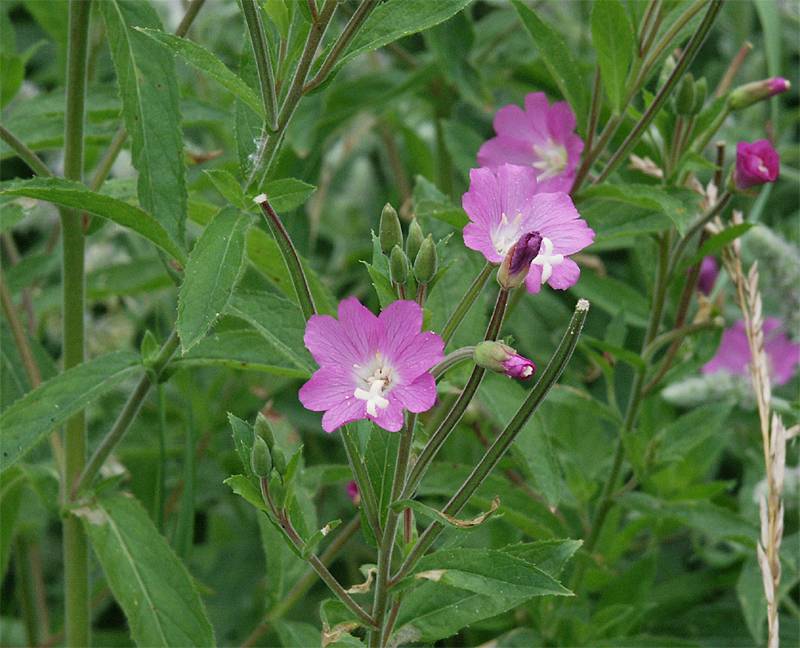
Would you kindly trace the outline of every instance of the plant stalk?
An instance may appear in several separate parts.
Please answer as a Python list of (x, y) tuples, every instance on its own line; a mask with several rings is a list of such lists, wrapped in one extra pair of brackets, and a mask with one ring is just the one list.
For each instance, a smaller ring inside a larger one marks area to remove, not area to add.
[(0, 123), (0, 138), (8, 144), (8, 145), (27, 166), (38, 175), (44, 177), (52, 177), (53, 174), (44, 162), (37, 156), (35, 152), (28, 147), (15, 135)]
[(257, 70), (263, 106), (266, 118), (266, 125), (269, 130), (275, 132), (277, 125), (277, 104), (274, 74), (267, 41), (259, 7), (255, 0), (241, 0), (242, 11), (249, 33)]

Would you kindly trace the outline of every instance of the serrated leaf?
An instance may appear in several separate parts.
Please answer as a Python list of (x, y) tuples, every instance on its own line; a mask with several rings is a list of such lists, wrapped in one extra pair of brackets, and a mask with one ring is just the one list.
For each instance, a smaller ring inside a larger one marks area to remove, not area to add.
[(118, 351), (91, 360), (72, 368), (45, 382), (7, 408), (0, 416), (0, 472), (5, 470), (25, 454), (49, 432), (83, 409), (95, 399), (111, 390), (127, 378), (141, 370), (139, 354), (127, 351)]
[(177, 328), (183, 351), (191, 349), (203, 337), (224, 311), (243, 268), (245, 233), (251, 217), (235, 208), (231, 207), (221, 210), (206, 228), (190, 253), (178, 297), (178, 307)]
[(72, 512), (81, 518), (85, 531), (102, 566), (109, 586), (126, 615), (132, 639), (140, 646), (214, 646), (213, 630), (189, 572), (154, 526), (148, 514), (136, 500), (123, 494), (111, 493), (100, 497)]
[(47, 201), (65, 207), (80, 209), (128, 228), (150, 241), (182, 264), (186, 263), (186, 256), (181, 247), (165, 228), (153, 216), (133, 205), (106, 195), (93, 192), (81, 183), (55, 178), (36, 178), (14, 183), (4, 188), (0, 194), (29, 197)]
[(255, 91), (211, 52), (203, 47), (187, 39), (157, 29), (143, 28), (136, 29), (168, 49), (172, 53), (179, 56), (187, 63), (214, 80), (253, 110), (263, 116), (264, 108), (260, 99)]
[(160, 20), (150, 3), (133, 0), (107, 0), (97, 4), (104, 19), (122, 101), (124, 122), (131, 138), (133, 164), (139, 173), (137, 186), (140, 204), (169, 232), (174, 240), (183, 243), (187, 204), (183, 157), (183, 146), (179, 107), (179, 94), (175, 71), (174, 56), (134, 27), (161, 28)]
[(571, 106), (577, 117), (577, 123), (582, 126), (587, 110), (587, 86), (581, 72), (581, 68), (569, 47), (561, 35), (549, 25), (532, 9), (528, 7), (518, 0), (511, 0), (524, 26), (530, 35), (547, 69), (564, 97)]
[(617, 113), (621, 110), (625, 91), (627, 72), (633, 57), (634, 33), (626, 10), (619, 0), (596, 0), (592, 6), (591, 22), (592, 40), (596, 53), (601, 72), (601, 79), (611, 105)]

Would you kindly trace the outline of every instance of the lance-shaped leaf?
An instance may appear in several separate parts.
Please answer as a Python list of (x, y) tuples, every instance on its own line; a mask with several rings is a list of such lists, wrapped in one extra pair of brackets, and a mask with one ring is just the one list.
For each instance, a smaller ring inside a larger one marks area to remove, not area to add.
[(109, 586), (126, 615), (132, 639), (140, 646), (214, 646), (213, 630), (190, 574), (164, 538), (158, 532), (147, 513), (134, 498), (111, 492), (72, 512), (81, 517), (85, 531), (102, 566)]
[(182, 264), (185, 264), (186, 256), (181, 247), (166, 229), (150, 214), (135, 206), (118, 199), (91, 191), (81, 183), (55, 178), (36, 178), (14, 183), (3, 189), (0, 194), (29, 197), (44, 200), (63, 207), (80, 209), (95, 215), (112, 221), (133, 231), (152, 242)]
[(177, 328), (184, 353), (198, 343), (220, 316), (228, 302), (243, 267), (245, 232), (250, 220), (249, 216), (232, 207), (221, 210), (206, 228), (190, 253), (178, 299), (178, 309)]
[(592, 8), (591, 21), (592, 41), (596, 51), (603, 85), (612, 107), (617, 111), (621, 111), (627, 73), (633, 56), (634, 34), (626, 9), (619, 0), (596, 0)]
[(97, 4), (104, 20), (122, 102), (124, 122), (131, 137), (133, 163), (138, 172), (138, 196), (141, 205), (154, 216), (177, 241), (183, 243), (187, 201), (184, 172), (182, 135), (179, 108), (179, 93), (176, 79), (174, 57), (161, 46), (134, 28), (139, 27), (162, 28), (158, 16), (150, 3), (133, 0), (106, 0)]
[(454, 516), (448, 515), (419, 501), (409, 499), (405, 500), (400, 500), (392, 504), (392, 509), (398, 512), (408, 508), (413, 510), (423, 517), (436, 520), (450, 527), (461, 529), (469, 529), (474, 528), (482, 524), (494, 515), (500, 506), (500, 497), (494, 497), (488, 510), (471, 519), (460, 519)]
[(105, 355), (72, 368), (45, 382), (7, 408), (0, 417), (0, 471), (5, 470), (25, 454), (49, 432), (83, 409), (94, 400), (115, 387), (127, 378), (141, 370), (138, 354), (120, 351)]

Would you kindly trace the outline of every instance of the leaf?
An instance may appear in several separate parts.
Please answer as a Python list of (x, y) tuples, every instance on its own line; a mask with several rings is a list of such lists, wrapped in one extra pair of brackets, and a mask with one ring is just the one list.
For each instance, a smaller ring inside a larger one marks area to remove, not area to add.
[(591, 20), (592, 42), (596, 52), (602, 80), (606, 93), (615, 112), (621, 112), (625, 90), (627, 73), (633, 56), (634, 34), (627, 12), (619, 0), (597, 0), (592, 7)]
[(553, 539), (508, 545), (501, 550), (505, 553), (514, 556), (534, 565), (554, 578), (558, 577), (566, 564), (584, 542), (580, 540), (564, 539)]
[(435, 185), (422, 176), (417, 176), (413, 193), (413, 199), (416, 217), (423, 219), (429, 217), (440, 220), (458, 229), (462, 228), (470, 221), (463, 209), (454, 205)]
[(186, 353), (170, 362), (170, 370), (208, 366), (220, 366), (238, 370), (255, 371), (295, 378), (310, 378), (310, 371), (299, 367), (287, 358), (286, 354), (277, 348), (256, 331), (249, 329), (240, 329), (212, 334), (201, 340)]
[(237, 453), (242, 463), (243, 468), (248, 475), (251, 473), (251, 451), (254, 438), (254, 432), (252, 427), (247, 423), (233, 414), (229, 412), (227, 416), (231, 427), (234, 444)]
[(10, 557), (13, 539), (23, 491), (27, 478), (25, 474), (19, 467), (16, 466), (0, 475), (0, 510), (2, 510), (2, 524), (0, 524), (0, 579), (4, 578)]
[(233, 492), (240, 496), (257, 509), (267, 512), (267, 507), (263, 500), (261, 493), (254, 484), (252, 479), (244, 475), (232, 475), (224, 480), (223, 483), (230, 487)]
[(624, 311), (625, 320), (629, 325), (644, 328), (648, 321), (649, 306), (646, 298), (629, 285), (612, 277), (605, 276), (601, 277), (593, 272), (582, 272), (580, 280), (571, 290), (576, 296), (585, 298), (612, 316)]
[(183, 243), (187, 204), (183, 157), (183, 146), (179, 107), (179, 94), (175, 71), (174, 57), (162, 47), (134, 27), (161, 28), (160, 20), (150, 3), (133, 0), (108, 0), (97, 4), (104, 20), (122, 102), (124, 123), (131, 137), (133, 165), (139, 173), (137, 186), (140, 204), (167, 230), (175, 241)]
[(482, 524), (495, 514), (500, 505), (500, 497), (495, 497), (492, 501), (491, 505), (488, 510), (469, 520), (462, 520), (426, 505), (416, 500), (409, 499), (396, 501), (392, 505), (393, 510), (400, 512), (407, 508), (409, 508), (428, 519), (432, 519), (452, 528), (465, 529), (469, 529), (474, 528)]
[(22, 208), (21, 205), (4, 201), (0, 206), (0, 234), (11, 230), (25, 218), (25, 213)]
[(181, 57), (184, 61), (211, 78), (260, 115), (264, 116), (264, 108), (259, 97), (251, 87), (211, 52), (203, 47), (187, 39), (155, 29), (136, 27), (137, 31), (141, 32), (168, 49), (172, 53)]
[(276, 619), (272, 624), (279, 637), (281, 644), (284, 648), (295, 648), (299, 646), (319, 646), (321, 641), (319, 629), (308, 623)]
[(580, 66), (562, 36), (542, 20), (536, 12), (518, 0), (511, 0), (524, 26), (532, 38), (537, 49), (547, 69), (564, 97), (576, 114), (578, 125), (584, 124), (588, 106), (587, 87)]
[(266, 194), (274, 210), (278, 213), (290, 211), (299, 207), (304, 204), (307, 200), (316, 190), (316, 186), (307, 183), (295, 178), (285, 178), (266, 182), (262, 187), (261, 192)]
[(379, 519), (382, 527), (386, 520), (391, 498), (391, 490), (399, 444), (400, 434), (389, 433), (376, 426), (372, 425), (364, 458), (368, 476), (376, 497), (378, 508)]
[(305, 320), (298, 307), (284, 298), (274, 294), (263, 292), (248, 292), (240, 291), (233, 295), (226, 309), (227, 312), (247, 322), (259, 333), (298, 370), (310, 373), (313, 367), (310, 355), (305, 349), (303, 339)]
[(252, 205), (248, 203), (239, 182), (234, 177), (231, 173), (223, 169), (204, 170), (206, 175), (220, 194), (230, 203), (243, 210), (249, 209)]
[(0, 107), (6, 106), (14, 97), (21, 86), (25, 75), (25, 59), (18, 55), (0, 52)]
[(80, 517), (115, 598), (125, 613), (132, 638), (140, 646), (214, 646), (213, 630), (189, 572), (154, 526), (148, 514), (136, 500), (129, 496), (111, 492), (72, 512)]
[(397, 297), (392, 286), (390, 279), (373, 265), (362, 260), (362, 262), (366, 268), (375, 291), (378, 298), (381, 309), (385, 308), (397, 299)]
[(662, 445), (657, 457), (660, 462), (669, 462), (680, 461), (693, 449), (710, 437), (717, 435), (731, 412), (733, 404), (728, 402), (710, 404), (693, 409), (659, 431), (656, 437)]
[(178, 297), (177, 329), (181, 342), (182, 351), (186, 352), (199, 342), (224, 311), (243, 268), (245, 232), (251, 218), (234, 207), (222, 209), (206, 228), (190, 253)]
[(94, 359), (72, 368), (45, 382), (7, 408), (0, 416), (0, 438), (2, 449), (0, 460), (0, 472), (4, 471), (25, 454), (49, 432), (66, 421), (70, 417), (141, 369), (138, 354), (126, 351), (118, 351)]
[(747, 222), (728, 227), (708, 238), (699, 249), (696, 254), (682, 264), (684, 270), (693, 265), (701, 262), (705, 256), (712, 255), (719, 251), (736, 239), (748, 232), (755, 224)]
[(632, 183), (627, 184), (607, 184), (591, 187), (582, 192), (582, 198), (600, 198), (612, 201), (633, 205), (649, 211), (659, 212), (669, 217), (681, 235), (685, 234), (695, 215), (700, 196), (687, 190), (666, 190), (656, 186)]
[(150, 241), (182, 264), (186, 264), (186, 255), (182, 248), (165, 228), (148, 213), (131, 204), (106, 195), (93, 192), (81, 183), (55, 178), (35, 178), (14, 183), (4, 188), (0, 193), (4, 195), (23, 196), (47, 201), (63, 207), (80, 209), (128, 228)]

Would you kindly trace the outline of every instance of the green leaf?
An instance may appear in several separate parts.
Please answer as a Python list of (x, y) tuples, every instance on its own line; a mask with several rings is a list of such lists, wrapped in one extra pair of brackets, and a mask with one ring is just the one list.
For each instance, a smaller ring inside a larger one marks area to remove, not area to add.
[(248, 204), (245, 196), (240, 184), (232, 174), (226, 170), (222, 169), (204, 170), (206, 175), (220, 194), (229, 202), (241, 209), (246, 210), (250, 208), (252, 204)]
[(619, 0), (598, 0), (592, 4), (591, 22), (592, 40), (596, 53), (601, 72), (601, 79), (610, 102), (615, 112), (619, 112), (622, 108), (628, 69), (632, 60), (634, 45), (634, 33), (626, 10)]
[(558, 578), (566, 564), (582, 544), (582, 540), (564, 539), (553, 539), (508, 545), (501, 550), (506, 554), (514, 556), (534, 565), (554, 578)]
[(207, 366), (219, 366), (231, 369), (262, 372), (282, 376), (297, 378), (310, 378), (310, 370), (301, 369), (282, 352), (256, 331), (248, 329), (240, 329), (212, 334), (204, 338), (179, 358), (174, 358), (170, 364), (170, 370)]
[(616, 316), (620, 311), (624, 312), (625, 320), (629, 325), (644, 328), (648, 320), (649, 304), (643, 296), (628, 284), (608, 276), (601, 277), (593, 272), (582, 272), (580, 280), (571, 290), (576, 296), (583, 297), (612, 316)]
[(13, 99), (23, 82), (25, 73), (25, 61), (23, 57), (14, 54), (4, 53), (0, 53), (0, 108), (3, 107)]
[(305, 327), (305, 319), (297, 306), (284, 298), (271, 293), (261, 292), (247, 292), (241, 291), (233, 295), (226, 310), (230, 314), (247, 322), (283, 355), (292, 366), (301, 371), (310, 372), (313, 367), (310, 355), (305, 349), (303, 338)]
[(161, 28), (160, 20), (150, 3), (133, 0), (108, 0), (97, 4), (104, 20), (122, 102), (124, 123), (131, 137), (133, 164), (139, 173), (137, 186), (140, 204), (168, 231), (174, 240), (183, 243), (187, 204), (183, 157), (183, 144), (179, 108), (179, 94), (175, 71), (174, 56), (134, 27)]
[(148, 213), (128, 203), (103, 194), (93, 192), (81, 183), (55, 178), (35, 178), (14, 183), (4, 188), (0, 193), (5, 195), (24, 196), (48, 201), (59, 206), (80, 209), (128, 228), (150, 241), (182, 264), (186, 263), (186, 256), (182, 248), (165, 228)]
[(233, 492), (240, 496), (253, 506), (258, 509), (265, 512), (267, 511), (267, 507), (259, 490), (254, 484), (252, 479), (244, 475), (232, 475), (224, 480), (223, 483), (229, 486)]
[(372, 424), (364, 459), (371, 485), (376, 496), (381, 526), (385, 523), (391, 501), (391, 490), (399, 444), (400, 434), (390, 433)]
[(263, 116), (264, 108), (260, 99), (256, 92), (235, 73), (231, 70), (211, 52), (190, 40), (155, 29), (137, 27), (136, 29), (162, 45), (175, 55), (179, 55), (183, 60), (218, 83), (234, 96), (256, 112)]
[(639, 207), (646, 210), (659, 212), (669, 217), (682, 236), (688, 228), (696, 214), (696, 208), (699, 201), (699, 196), (687, 190), (667, 190), (651, 185), (629, 183), (631, 184), (605, 184), (589, 188), (582, 192), (582, 198), (600, 198), (615, 202), (619, 202)]
[(25, 213), (22, 208), (21, 205), (5, 201), (0, 206), (0, 233), (6, 232), (11, 230), (25, 218)]
[(118, 351), (94, 359), (72, 368), (45, 382), (7, 408), (0, 416), (0, 443), (2, 450), (0, 457), (0, 471), (4, 471), (25, 454), (50, 431), (63, 423), (70, 417), (141, 369), (138, 353)]
[(272, 625), (277, 633), (281, 643), (284, 648), (295, 648), (301, 646), (316, 646), (321, 645), (320, 630), (308, 623), (277, 619)]
[(705, 256), (714, 254), (721, 250), (733, 241), (743, 235), (752, 228), (756, 224), (747, 222), (725, 228), (720, 232), (712, 236), (705, 241), (696, 254), (682, 264), (684, 270), (693, 265), (701, 262)]
[(0, 475), (0, 510), (2, 510), (2, 524), (0, 524), (0, 579), (4, 578), (8, 565), (12, 547), (12, 543), (24, 487), (28, 476), (17, 466), (16, 466)]
[(229, 412), (228, 419), (231, 426), (232, 434), (236, 451), (242, 463), (244, 469), (247, 474), (251, 474), (251, 451), (254, 439), (254, 432), (252, 427), (246, 422)]
[(587, 86), (580, 67), (567, 44), (561, 35), (542, 20), (536, 12), (518, 0), (511, 0), (523, 24), (529, 33), (547, 69), (564, 97), (576, 114), (578, 124), (582, 125), (585, 121), (584, 117), (587, 113), (588, 98), (587, 93)]
[(262, 187), (261, 192), (266, 194), (274, 210), (279, 213), (290, 211), (304, 204), (316, 189), (316, 186), (307, 183), (295, 178), (285, 178), (266, 182)]
[(728, 417), (733, 407), (732, 403), (723, 402), (706, 405), (693, 409), (659, 431), (656, 437), (662, 448), (658, 454), (658, 458), (660, 462), (680, 461), (693, 449), (710, 437), (717, 435)]
[(178, 297), (177, 327), (183, 353), (197, 344), (224, 311), (243, 268), (245, 233), (251, 218), (232, 206), (221, 210), (206, 228), (190, 253)]
[(140, 646), (214, 646), (213, 630), (189, 572), (154, 526), (148, 514), (136, 500), (124, 494), (112, 493), (100, 497), (72, 512), (81, 517), (85, 531), (102, 566), (109, 586), (126, 615), (132, 639)]
[(416, 216), (421, 219), (428, 217), (436, 218), (458, 229), (462, 228), (470, 221), (463, 209), (455, 205), (431, 182), (421, 176), (417, 176), (413, 193), (413, 199)]

